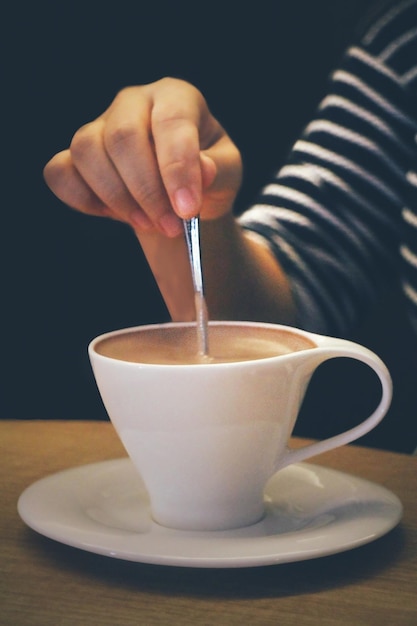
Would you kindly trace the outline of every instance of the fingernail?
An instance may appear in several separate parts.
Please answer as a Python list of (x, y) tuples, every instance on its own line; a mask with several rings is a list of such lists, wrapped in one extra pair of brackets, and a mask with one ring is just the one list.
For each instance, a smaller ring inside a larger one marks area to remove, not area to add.
[(131, 212), (130, 220), (133, 226), (146, 231), (152, 229), (152, 223), (148, 217), (140, 210)]
[(183, 228), (181, 220), (173, 213), (166, 213), (160, 218), (158, 223), (163, 232), (169, 237), (175, 237), (183, 232)]
[(187, 188), (181, 188), (176, 191), (174, 195), (174, 199), (175, 209), (179, 215), (183, 218), (188, 218), (194, 216), (196, 212), (196, 201), (191, 191)]

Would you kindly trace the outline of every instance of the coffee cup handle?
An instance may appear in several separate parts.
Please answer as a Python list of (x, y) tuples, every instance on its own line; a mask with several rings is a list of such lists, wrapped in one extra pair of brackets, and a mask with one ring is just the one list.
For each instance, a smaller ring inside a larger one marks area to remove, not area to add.
[(303, 362), (308, 365), (313, 361), (313, 372), (322, 362), (339, 357), (345, 357), (357, 360), (367, 365), (377, 374), (381, 384), (381, 398), (377, 407), (371, 415), (356, 426), (341, 433), (320, 441), (295, 449), (288, 448), (278, 461), (276, 470), (317, 455), (352, 442), (372, 430), (383, 418), (387, 412), (392, 398), (392, 381), (389, 371), (383, 362), (375, 353), (361, 345), (347, 340), (311, 335), (318, 347), (314, 349), (303, 352), (307, 359)]

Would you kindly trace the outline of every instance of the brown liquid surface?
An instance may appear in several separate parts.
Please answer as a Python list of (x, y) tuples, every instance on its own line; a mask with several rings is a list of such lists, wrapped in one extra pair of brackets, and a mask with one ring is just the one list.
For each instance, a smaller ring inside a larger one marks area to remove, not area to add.
[(130, 332), (102, 340), (96, 346), (96, 352), (103, 355), (120, 360), (132, 362), (158, 364), (190, 364), (232, 362), (261, 359), (316, 347), (314, 343), (306, 338), (286, 330), (241, 326), (215, 325), (209, 327), (209, 345), (210, 351), (208, 357), (200, 356), (195, 327), (169, 327)]

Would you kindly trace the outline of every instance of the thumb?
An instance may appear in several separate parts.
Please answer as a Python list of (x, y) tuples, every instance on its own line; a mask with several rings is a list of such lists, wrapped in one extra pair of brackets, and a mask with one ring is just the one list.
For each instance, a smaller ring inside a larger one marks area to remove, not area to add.
[(211, 157), (206, 154), (202, 152), (200, 155), (202, 181), (203, 190), (208, 189), (213, 183), (217, 175), (217, 166), (215, 162)]

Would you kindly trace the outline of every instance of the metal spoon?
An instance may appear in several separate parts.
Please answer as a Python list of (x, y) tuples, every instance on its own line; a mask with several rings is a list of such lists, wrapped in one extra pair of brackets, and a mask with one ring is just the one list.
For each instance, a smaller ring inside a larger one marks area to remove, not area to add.
[(188, 220), (183, 220), (186, 240), (190, 263), (195, 296), (195, 301), (197, 325), (198, 348), (201, 355), (208, 356), (208, 315), (204, 295), (200, 243), (199, 218), (195, 217)]

